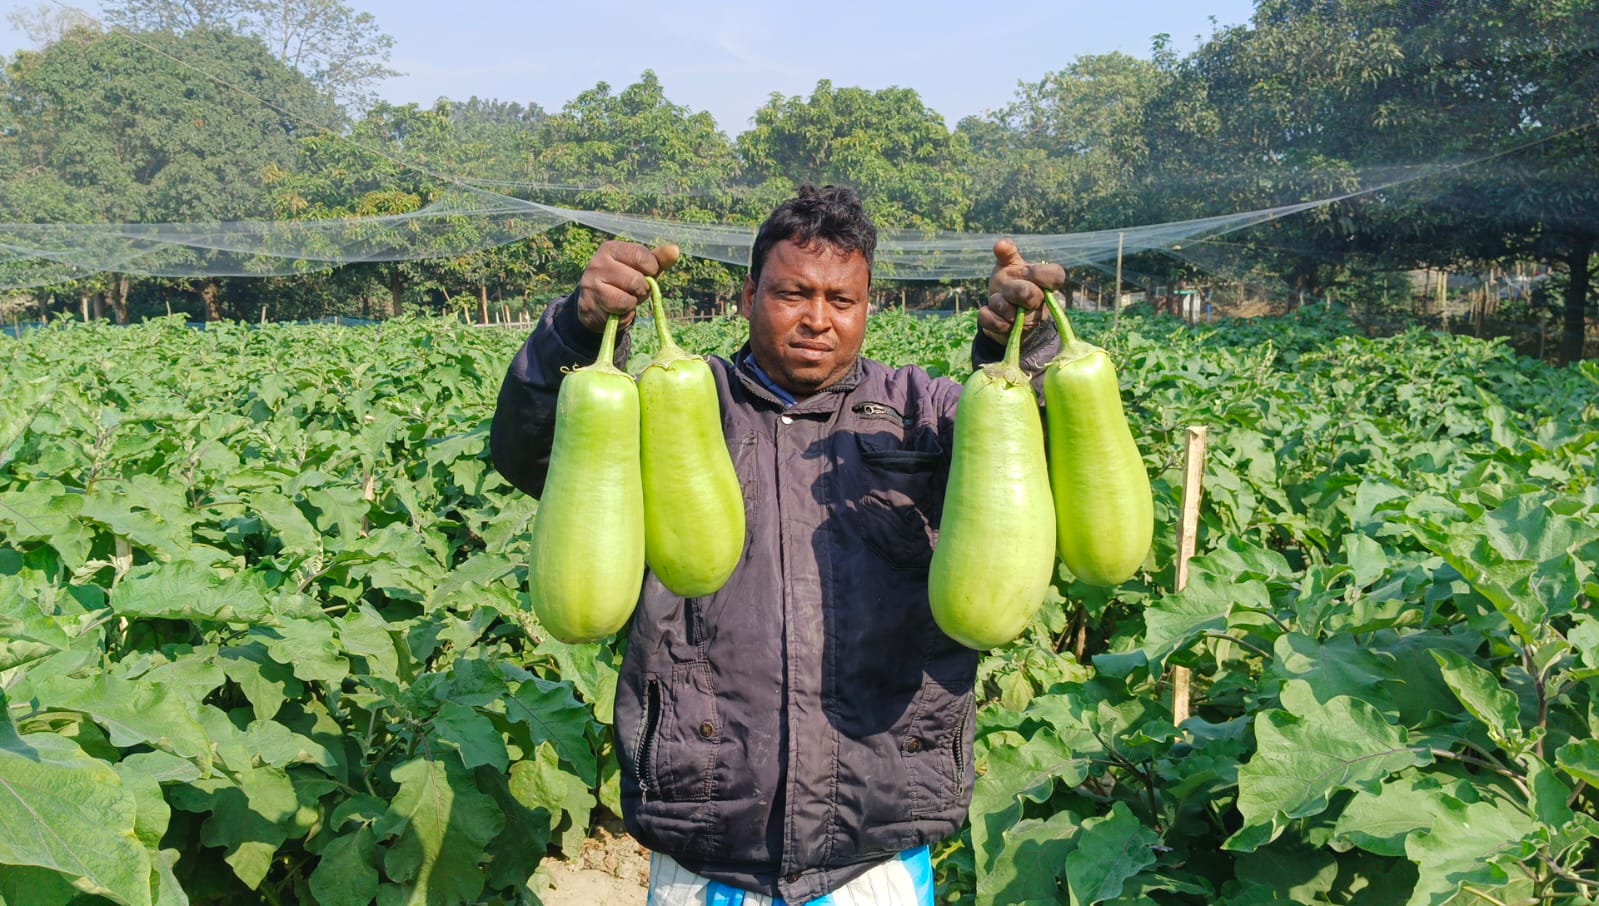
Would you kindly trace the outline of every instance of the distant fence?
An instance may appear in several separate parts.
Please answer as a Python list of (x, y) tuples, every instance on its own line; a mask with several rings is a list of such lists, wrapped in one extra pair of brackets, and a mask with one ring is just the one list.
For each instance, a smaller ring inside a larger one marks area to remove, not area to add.
[[(363, 327), (381, 325), (382, 321), (376, 320), (332, 316), (328, 317), (282, 322), (277, 321), (267, 322), (271, 324), (314, 325), (324, 325), (344, 327)], [(15, 321), (8, 324), (0, 325), (0, 334), (14, 338), (18, 338), (24, 334), (49, 327), (50, 323), (34, 321)], [(184, 326), (196, 330), (205, 330), (211, 322), (201, 321), (187, 321)], [(246, 326), (255, 327), (263, 326), (255, 323), (245, 322)], [(119, 325), (109, 321), (104, 321), (112, 326), (131, 326)], [(241, 322), (223, 322), (231, 325)], [(69, 323), (83, 323), (76, 320)]]

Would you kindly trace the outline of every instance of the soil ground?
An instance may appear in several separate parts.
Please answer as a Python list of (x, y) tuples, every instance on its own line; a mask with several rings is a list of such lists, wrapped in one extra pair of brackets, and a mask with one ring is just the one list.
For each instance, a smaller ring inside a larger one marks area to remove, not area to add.
[(538, 892), (544, 906), (644, 906), (647, 896), (650, 853), (626, 833), (618, 819), (601, 819), (574, 859), (546, 859), (538, 869), (548, 882)]

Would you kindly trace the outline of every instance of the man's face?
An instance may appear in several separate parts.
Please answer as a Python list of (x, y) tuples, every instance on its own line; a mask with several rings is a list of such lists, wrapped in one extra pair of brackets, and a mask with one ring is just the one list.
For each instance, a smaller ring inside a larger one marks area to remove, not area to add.
[(801, 246), (787, 239), (773, 246), (766, 257), (758, 285), (746, 277), (739, 308), (750, 323), (750, 344), (757, 363), (775, 383), (799, 399), (811, 395), (845, 376), (859, 354), (866, 326), (870, 269), (863, 254), (817, 243)]

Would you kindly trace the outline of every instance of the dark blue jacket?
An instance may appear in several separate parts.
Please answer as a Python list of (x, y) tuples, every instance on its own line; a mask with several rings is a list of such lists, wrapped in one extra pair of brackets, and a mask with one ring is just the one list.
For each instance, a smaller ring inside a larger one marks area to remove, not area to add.
[[(635, 838), (703, 875), (798, 904), (822, 896), (889, 856), (954, 834), (964, 820), (973, 782), (974, 682), (978, 654), (943, 635), (930, 614), (926, 584), (948, 476), (959, 385), (913, 366), (896, 369), (864, 359), (834, 385), (787, 408), (746, 368), (713, 358), (726, 437), (746, 500), (748, 537), (744, 558), (724, 588), (710, 597), (682, 600), (647, 574), (639, 607), (632, 620), (616, 700), (616, 735), (626, 824)], [(530, 494), (541, 490), (553, 430), (554, 402), (562, 367), (593, 360), (599, 339), (580, 325), (570, 300), (552, 306), (513, 363), (501, 392), (492, 433), (492, 452), (499, 471)], [(1059, 347), (1052, 327), (1029, 335), (1023, 363), (1036, 374)], [(1004, 350), (979, 333), (973, 359), (993, 362)]]

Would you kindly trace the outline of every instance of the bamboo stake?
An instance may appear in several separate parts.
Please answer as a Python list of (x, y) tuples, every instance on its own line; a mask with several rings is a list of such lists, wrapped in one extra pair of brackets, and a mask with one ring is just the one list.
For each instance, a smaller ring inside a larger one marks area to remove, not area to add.
[(1116, 265), (1116, 277), (1113, 308), (1113, 332), (1119, 327), (1120, 297), (1122, 282), (1122, 276), (1124, 233), (1119, 232)]
[[(1186, 586), (1188, 579), (1188, 562), (1194, 555), (1196, 548), (1199, 508), (1202, 492), (1202, 479), (1206, 449), (1207, 428), (1203, 426), (1189, 426), (1186, 431), (1186, 458), (1181, 515), (1178, 528), (1178, 547), (1175, 582), (1175, 590), (1181, 592)], [(1176, 665), (1173, 669), (1173, 724), (1181, 724), (1191, 716), (1191, 669)]]

